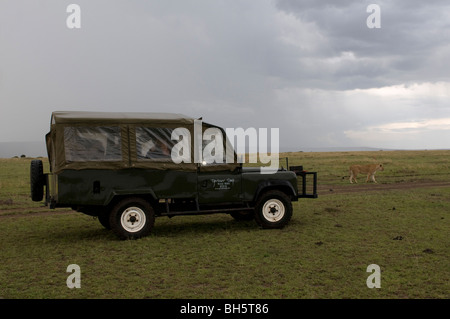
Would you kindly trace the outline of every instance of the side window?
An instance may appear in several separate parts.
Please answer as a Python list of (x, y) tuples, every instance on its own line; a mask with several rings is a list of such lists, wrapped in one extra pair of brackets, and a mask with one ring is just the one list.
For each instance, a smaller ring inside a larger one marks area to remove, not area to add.
[(136, 144), (137, 158), (139, 161), (146, 160), (158, 160), (167, 161), (171, 160), (171, 150), (174, 145), (174, 141), (171, 140), (171, 136), (173, 129), (165, 128), (136, 127)]
[(122, 159), (120, 127), (116, 126), (110, 127), (92, 127), (85, 126), (81, 127), (64, 127), (64, 144), (66, 161), (70, 162), (93, 161), (121, 161)]
[[(202, 165), (222, 165), (227, 163), (227, 158), (226, 154), (227, 150), (226, 146), (227, 138), (223, 131), (216, 127), (212, 127), (205, 130), (203, 134), (202, 149), (202, 156), (203, 160)], [(225, 138), (225, 143), (223, 142)]]

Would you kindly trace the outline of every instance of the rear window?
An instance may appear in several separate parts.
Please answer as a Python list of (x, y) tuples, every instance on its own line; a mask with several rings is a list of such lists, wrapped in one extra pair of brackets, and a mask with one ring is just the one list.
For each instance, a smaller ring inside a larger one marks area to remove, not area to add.
[(64, 127), (64, 137), (65, 157), (67, 162), (105, 161), (122, 161), (121, 138), (121, 131), (119, 126), (98, 126), (94, 127), (86, 126), (78, 126), (74, 127)]

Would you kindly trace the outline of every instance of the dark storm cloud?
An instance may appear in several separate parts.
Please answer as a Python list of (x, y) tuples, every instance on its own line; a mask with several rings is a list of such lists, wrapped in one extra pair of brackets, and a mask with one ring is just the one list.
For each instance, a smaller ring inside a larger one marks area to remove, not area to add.
[[(281, 10), (293, 14), (302, 21), (314, 23), (318, 29), (328, 41), (319, 51), (312, 53), (319, 59), (336, 56), (343, 52), (351, 52), (356, 56), (350, 67), (344, 63), (335, 73), (327, 74), (332, 80), (334, 74), (337, 79), (346, 79), (346, 81), (336, 83), (337, 88), (367, 87), (397, 84), (406, 81), (435, 81), (447, 76), (449, 69), (437, 66), (435, 57), (444, 51), (448, 51), (448, 45), (450, 38), (450, 28), (448, 14), (450, 10), (450, 3), (443, 1), (362, 1), (301, 1), (279, 0), (276, 6)], [(366, 24), (366, 19), (372, 12), (366, 13), (367, 6), (372, 3), (378, 4), (381, 10), (381, 29), (369, 29)], [(424, 74), (421, 72), (432, 69)]]
[[(280, 127), (281, 145), (336, 146), (364, 145), (382, 147), (386, 141), (373, 137), (382, 129), (386, 140), (392, 127), (408, 127), (404, 121), (418, 123), (419, 130), (436, 122), (436, 118), (450, 118), (449, 97), (450, 19), (447, 1), (422, 2), (401, 0), (391, 1), (301, 1), (273, 0), (107, 1), (5, 0), (0, 3), (0, 141), (16, 141), (41, 140), (47, 131), (51, 111), (58, 110), (134, 111), (176, 112), (196, 116), (225, 127)], [(81, 29), (69, 29), (66, 25), (66, 8), (72, 2), (81, 6)], [(368, 29), (366, 20), (370, 14), (365, 10), (373, 2), (381, 7), (381, 29)], [(448, 132), (446, 120), (440, 125), (431, 126), (438, 135)]]

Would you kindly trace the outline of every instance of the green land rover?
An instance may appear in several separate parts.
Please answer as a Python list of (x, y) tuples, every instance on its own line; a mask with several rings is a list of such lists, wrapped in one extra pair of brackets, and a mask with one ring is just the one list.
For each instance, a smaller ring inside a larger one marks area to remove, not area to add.
[[(267, 174), (257, 167), (243, 167), (222, 128), (180, 114), (164, 113), (75, 112), (52, 112), (50, 130), (46, 137), (50, 172), (44, 173), (42, 160), (32, 160), (30, 167), (31, 196), (33, 201), (44, 201), (50, 208), (69, 207), (79, 212), (98, 217), (101, 224), (115, 233), (120, 239), (134, 239), (149, 235), (154, 225), (155, 217), (166, 216), (227, 213), (237, 220), (254, 220), (263, 228), (281, 228), (289, 222), (293, 211), (291, 202), (303, 198), (317, 198), (317, 173), (305, 172), (301, 166), (282, 168)], [(201, 157), (208, 147), (215, 160)], [(209, 144), (202, 140), (202, 136), (209, 136)], [(219, 153), (218, 146), (227, 151)], [(212, 139), (215, 143), (211, 149)]]

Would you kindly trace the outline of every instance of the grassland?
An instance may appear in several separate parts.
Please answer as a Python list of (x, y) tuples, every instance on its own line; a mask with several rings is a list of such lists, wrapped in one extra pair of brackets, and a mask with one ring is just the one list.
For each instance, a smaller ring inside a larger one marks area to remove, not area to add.
[[(410, 298), (450, 298), (450, 250), (450, 151), (298, 153), (281, 154), (289, 157), (289, 165), (303, 165), (306, 170), (319, 172), (319, 199), (304, 199), (294, 204), (294, 215), (290, 225), (280, 230), (261, 230), (252, 222), (237, 222), (227, 215), (194, 216), (157, 219), (152, 236), (134, 241), (120, 241), (91, 217), (67, 210), (48, 210), (29, 198), (29, 159), (0, 159), (0, 297), (5, 298), (217, 298), (299, 299), (322, 298), (380, 298), (387, 299)], [(377, 173), (378, 185), (364, 185), (362, 175), (357, 186), (348, 182), (348, 166), (352, 164), (383, 162), (386, 171)], [(81, 289), (69, 289), (66, 285), (68, 264), (79, 264), (81, 271)], [(381, 288), (368, 289), (366, 283), (370, 263), (381, 267)]]

